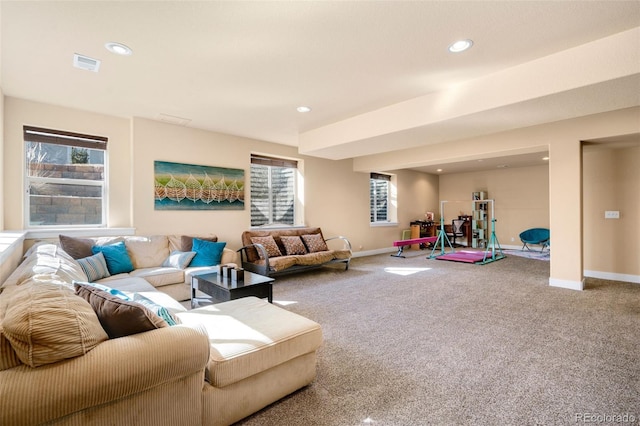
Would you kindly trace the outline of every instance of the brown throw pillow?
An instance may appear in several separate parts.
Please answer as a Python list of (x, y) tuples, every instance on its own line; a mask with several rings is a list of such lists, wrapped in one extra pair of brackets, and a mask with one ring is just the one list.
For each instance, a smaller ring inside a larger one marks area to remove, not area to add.
[(77, 294), (84, 299), (90, 304), (97, 315), (100, 323), (108, 335), (110, 339), (116, 338), (139, 333), (159, 328), (168, 327), (168, 323), (146, 307), (136, 302), (127, 301), (88, 284), (75, 282), (74, 285)]
[(212, 242), (217, 242), (218, 240), (217, 236), (210, 237), (188, 236), (183, 235), (182, 237), (181, 235), (181, 250), (179, 251), (186, 252), (192, 251), (193, 241), (194, 237), (195, 238), (202, 240)]
[[(282, 254), (273, 237), (274, 236), (268, 235), (270, 236), (258, 237), (251, 237), (252, 244), (261, 244), (266, 250), (269, 257), (275, 257), (282, 256)], [(259, 255), (261, 259), (265, 259), (264, 258), (261, 251), (257, 250)]]
[(302, 235), (301, 237), (310, 253), (318, 252), (323, 251), (327, 251), (328, 248), (321, 234), (309, 234), (307, 235)]
[(287, 255), (303, 255), (308, 253), (302, 241), (299, 236), (280, 236), (281, 240), (283, 244)]
[(65, 252), (75, 259), (80, 259), (92, 256), (93, 255), (92, 248), (95, 244), (94, 240), (88, 239), (84, 239), (71, 237), (60, 234), (59, 239), (60, 245)]

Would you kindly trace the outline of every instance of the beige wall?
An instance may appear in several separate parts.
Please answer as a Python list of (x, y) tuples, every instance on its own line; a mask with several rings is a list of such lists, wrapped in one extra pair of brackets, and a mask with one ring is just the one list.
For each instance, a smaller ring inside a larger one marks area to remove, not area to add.
[(6, 172), (6, 168), (4, 166), (4, 106), (5, 98), (0, 85), (0, 165), (2, 165), (2, 169), (0, 172), (0, 198), (3, 202), (2, 204), (2, 208), (0, 208), (0, 231), (5, 229), (4, 224), (4, 213), (6, 206), (4, 195), (4, 176)]
[(3, 166), (5, 175), (4, 196), (4, 229), (17, 230), (24, 228), (24, 157), (23, 126), (28, 125), (108, 137), (108, 187), (110, 192), (108, 214), (108, 223), (110, 227), (131, 227), (131, 193), (130, 188), (132, 164), (130, 130), (129, 120), (24, 100), (5, 96), (4, 121), (4, 153)]
[(537, 166), (509, 169), (504, 169), (470, 173), (447, 174), (440, 177), (440, 188), (439, 192), (442, 199), (449, 201), (445, 206), (445, 220), (449, 222), (460, 214), (471, 214), (472, 205), (471, 201), (471, 193), (475, 191), (487, 191), (489, 199), (494, 199), (496, 236), (501, 246), (521, 246), (518, 235), (526, 229), (534, 227), (549, 228), (549, 173), (548, 166)]
[[(585, 269), (593, 276), (623, 279), (620, 275), (640, 276), (640, 147), (621, 149), (609, 149), (598, 145), (598, 147), (585, 147), (583, 157), (584, 187), (584, 253)], [(620, 219), (604, 219), (605, 210), (620, 211)]]

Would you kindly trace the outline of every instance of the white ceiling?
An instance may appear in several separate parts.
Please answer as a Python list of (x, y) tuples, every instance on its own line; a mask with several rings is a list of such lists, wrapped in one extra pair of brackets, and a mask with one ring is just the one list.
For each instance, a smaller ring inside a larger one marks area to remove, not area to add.
[[(538, 64), (540, 60), (640, 26), (640, 2), (636, 1), (159, 1), (66, 1), (34, 2), (1, 0), (1, 85), (5, 95), (118, 116), (160, 119), (163, 114), (189, 120), (187, 126), (296, 146), (304, 135), (312, 135), (403, 102), (444, 93), (458, 86)], [(572, 88), (560, 87), (547, 95), (456, 116), (454, 120), (439, 119), (420, 129), (437, 130), (438, 138), (429, 142), (426, 131), (399, 129), (367, 137), (355, 137), (318, 149), (300, 149), (302, 153), (330, 158), (349, 158), (398, 148), (470, 137), (513, 127), (530, 125), (640, 104), (640, 72)], [(103, 61), (98, 73), (72, 68), (74, 52)], [(133, 49), (133, 56), (119, 57), (104, 49), (105, 42), (122, 42)], [(447, 46), (460, 38), (474, 39), (473, 49), (459, 54), (448, 53)], [(314, 111), (302, 115), (295, 111), (298, 105), (309, 105)], [(640, 39), (629, 47), (632, 56), (640, 53)], [(396, 134), (397, 145), (382, 142)], [(529, 81), (521, 83), (523, 91), (537, 82)]]

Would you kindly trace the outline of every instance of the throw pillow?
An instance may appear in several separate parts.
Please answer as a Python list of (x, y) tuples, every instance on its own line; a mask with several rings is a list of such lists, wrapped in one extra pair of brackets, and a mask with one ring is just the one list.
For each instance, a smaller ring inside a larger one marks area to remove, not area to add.
[(32, 367), (36, 367), (83, 355), (108, 338), (91, 306), (84, 300), (78, 297), (66, 286), (44, 282), (24, 282), (12, 294), (12, 303), (6, 311), (2, 326), (6, 337), (22, 362)]
[(181, 235), (181, 247), (183, 252), (193, 251), (193, 239), (196, 238), (205, 241), (213, 242), (217, 242), (218, 240), (217, 236), (207, 237), (201, 237), (187, 236), (183, 235), (182, 237)]
[(124, 242), (117, 242), (119, 243), (101, 246), (97, 245), (92, 247), (93, 254), (100, 252), (104, 255), (109, 272), (112, 275), (129, 272), (134, 269), (132, 262), (128, 253)]
[(96, 313), (100, 323), (107, 334), (111, 339), (130, 335), (168, 326), (167, 322), (146, 307), (136, 302), (125, 300), (110, 294), (94, 286), (83, 283), (75, 283), (74, 286), (77, 294), (88, 302)]
[(104, 255), (100, 252), (96, 253), (98, 254), (77, 260), (86, 275), (88, 280), (92, 282), (104, 278), (108, 277), (112, 274), (109, 273)]
[(280, 238), (284, 246), (287, 255), (303, 255), (307, 253), (307, 251), (302, 241), (299, 236), (281, 236)]
[(302, 235), (301, 237), (310, 253), (318, 252), (323, 251), (327, 251), (328, 248), (321, 234), (309, 234), (307, 235)]
[(144, 296), (135, 292), (133, 295), (133, 301), (139, 303), (149, 309), (165, 321), (166, 321), (169, 326), (173, 326), (177, 324), (176, 320), (171, 314), (168, 309), (158, 304)]
[(79, 259), (88, 257), (95, 253), (92, 252), (92, 248), (95, 244), (94, 240), (88, 239), (84, 239), (67, 236), (60, 234), (59, 239), (60, 245), (65, 252), (75, 259)]
[[(251, 237), (252, 244), (261, 244), (265, 249), (269, 257), (275, 257), (282, 256), (282, 254), (273, 237), (274, 236), (268, 235), (270, 236), (258, 237)], [(259, 255), (261, 259), (265, 259), (261, 251), (257, 250)]]
[(185, 252), (179, 251), (173, 251), (162, 264), (161, 266), (166, 267), (171, 267), (179, 269), (185, 269), (189, 265), (196, 253), (195, 251), (189, 251)]
[(189, 265), (193, 267), (198, 266), (214, 266), (220, 264), (224, 247), (226, 246), (226, 242), (212, 242), (193, 238), (193, 251), (197, 253), (193, 258)]

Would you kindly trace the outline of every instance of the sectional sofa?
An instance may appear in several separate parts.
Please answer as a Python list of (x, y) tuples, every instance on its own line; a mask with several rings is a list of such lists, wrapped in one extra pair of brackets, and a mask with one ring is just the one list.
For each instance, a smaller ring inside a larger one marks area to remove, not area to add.
[[(74, 259), (60, 244), (40, 243), (28, 250), (23, 261), (0, 287), (0, 424), (13, 425), (53, 424), (58, 425), (170, 424), (191, 425), (230, 425), (311, 382), (316, 375), (316, 351), (323, 341), (320, 324), (260, 299), (249, 297), (187, 311), (177, 300), (168, 294), (189, 294), (185, 276), (196, 272), (169, 265), (178, 245), (176, 235), (83, 241), (66, 241), (69, 251), (84, 250), (83, 244), (92, 245), (92, 252), (102, 253), (123, 242), (135, 269), (90, 282), (87, 272), (94, 274), (93, 265), (86, 260), (96, 255)], [(162, 256), (150, 249), (161, 247)]]

